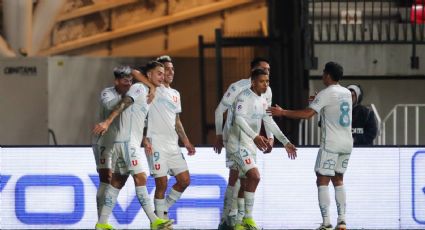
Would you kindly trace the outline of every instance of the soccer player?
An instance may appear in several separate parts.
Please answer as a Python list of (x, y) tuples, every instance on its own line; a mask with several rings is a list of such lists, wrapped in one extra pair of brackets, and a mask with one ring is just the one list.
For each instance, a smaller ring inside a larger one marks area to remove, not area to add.
[[(96, 225), (96, 229), (113, 229), (108, 223), (108, 218), (116, 202), (120, 190), (124, 185), (130, 173), (134, 179), (136, 194), (143, 209), (151, 222), (151, 229), (166, 229), (171, 227), (172, 220), (165, 220), (157, 217), (154, 212), (148, 193), (146, 186), (147, 178), (142, 168), (141, 161), (140, 143), (142, 142), (143, 134), (144, 122), (149, 109), (147, 101), (148, 89), (143, 83), (135, 83), (130, 88), (126, 95), (120, 102), (105, 121), (96, 125), (93, 132), (97, 134), (104, 134), (115, 118), (118, 117), (118, 129), (113, 148), (113, 158), (114, 172), (112, 176), (111, 183), (106, 189), (104, 202), (101, 211), (100, 217)], [(157, 87), (163, 82), (164, 76), (164, 69), (163, 64), (154, 61), (148, 63), (145, 69), (147, 77), (152, 84)]]
[(301, 110), (286, 110), (281, 108), (277, 105), (268, 109), (268, 112), (275, 116), (283, 116), (296, 119), (308, 119), (317, 113), (320, 114), (322, 127), (322, 135), (320, 147), (317, 157), (315, 168), (317, 179), (319, 205), (323, 221), (318, 230), (332, 230), (329, 213), (330, 199), (328, 185), (331, 180), (335, 190), (335, 197), (338, 215), (337, 224), (336, 229), (346, 229), (345, 213), (346, 211), (346, 196), (343, 181), (344, 172), (346, 171), (353, 145), (353, 141), (351, 132), (352, 114), (352, 100), (350, 91), (346, 88), (339, 85), (339, 81), (343, 76), (343, 69), (338, 63), (332, 62), (328, 62), (325, 66), (323, 73), (322, 80), (326, 88), (318, 93), (308, 108)]
[[(232, 106), (236, 100), (236, 97), (243, 91), (251, 87), (251, 77), (237, 81), (231, 84), (221, 100), (215, 111), (216, 142), (214, 145), (214, 151), (220, 154), (223, 147), (226, 147), (228, 137), (227, 133), (232, 124)], [(242, 186), (238, 182), (239, 173), (236, 166), (232, 166), (229, 157), (228, 151), (226, 149), (226, 165), (229, 169), (229, 176), (228, 185), (225, 193), (222, 216), (220, 222), (219, 229), (225, 229), (234, 225), (234, 212), (237, 212), (239, 206), (238, 218), (242, 218), (244, 214), (244, 206), (243, 191), (244, 179), (241, 180)], [(256, 57), (251, 61), (250, 66), (252, 72), (255, 69), (262, 69), (269, 74), (270, 70), (270, 66), (268, 60), (260, 57)], [(272, 98), (272, 91), (268, 86), (265, 95), (268, 105), (271, 106)], [(267, 135), (269, 139), (270, 146), (272, 146), (274, 141), (272, 133), (270, 131), (266, 130)], [(223, 115), (227, 110), (227, 115), (226, 122), (223, 130)], [(264, 153), (270, 152), (273, 149), (270, 147)], [(235, 206), (235, 200), (237, 203)]]
[[(150, 108), (148, 116), (148, 125), (147, 136), (144, 140), (145, 149), (149, 157), (148, 161), (150, 165), (151, 174), (155, 179), (156, 186), (154, 203), (157, 216), (161, 218), (167, 218), (168, 210), (181, 196), (190, 183), (190, 175), (186, 161), (178, 143), (179, 137), (187, 150), (189, 156), (194, 155), (196, 151), (186, 134), (179, 115), (182, 111), (181, 106), (180, 95), (178, 91), (170, 87), (174, 77), (174, 68), (172, 60), (169, 56), (161, 56), (156, 60), (164, 65), (165, 71), (163, 84), (157, 87), (155, 99)], [(165, 197), (168, 181), (168, 174), (175, 176), (176, 182), (170, 190), (166, 198)]]
[[(103, 135), (95, 136), (92, 147), (95, 158), (97, 171), (98, 171), (100, 184), (97, 191), (96, 198), (98, 217), (99, 219), (101, 205), (104, 198), (104, 192), (111, 180), (112, 175), (111, 164), (111, 151), (117, 130), (115, 124)], [(127, 66), (120, 66), (113, 69), (115, 78), (114, 82), (114, 86), (103, 89), (100, 96), (100, 112), (99, 116), (100, 120), (106, 119), (121, 99), (127, 92), (132, 84), (132, 75), (141, 75), (137, 70), (133, 70)], [(142, 75), (138, 78), (150, 87), (150, 92), (154, 92), (155, 89), (148, 79)]]
[(234, 125), (230, 128), (227, 143), (226, 150), (229, 151), (230, 158), (246, 178), (246, 185), (244, 190), (245, 208), (245, 215), (242, 221), (238, 220), (236, 222), (235, 229), (258, 229), (253, 217), (252, 211), (253, 209), (255, 192), (260, 180), (260, 174), (256, 165), (256, 147), (263, 151), (270, 147), (267, 138), (260, 136), (261, 121), (284, 146), (290, 159), (296, 159), (296, 148), (285, 136), (271, 117), (266, 112), (268, 105), (266, 98), (262, 96), (267, 90), (269, 83), (269, 78), (268, 73), (261, 69), (255, 69), (251, 74), (252, 85), (250, 89), (243, 90), (237, 98), (233, 108), (234, 112), (233, 119)]

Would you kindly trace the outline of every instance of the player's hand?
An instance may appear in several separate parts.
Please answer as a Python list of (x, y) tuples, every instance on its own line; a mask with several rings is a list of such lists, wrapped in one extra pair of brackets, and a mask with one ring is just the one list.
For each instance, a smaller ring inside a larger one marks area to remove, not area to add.
[(188, 155), (191, 156), (195, 154), (196, 152), (196, 150), (194, 146), (189, 142), (185, 144), (185, 146), (188, 152)]
[(95, 134), (99, 135), (103, 135), (108, 130), (109, 126), (109, 124), (105, 122), (101, 122), (101, 123), (96, 124), (92, 131)]
[(268, 138), (268, 142), (270, 146), (262, 153), (265, 153), (266, 154), (271, 152), (274, 145), (274, 138)]
[(153, 152), (152, 145), (148, 138), (143, 138), (143, 142), (144, 150), (146, 155), (152, 155)]
[(295, 146), (291, 143), (288, 143), (284, 146), (289, 158), (293, 160), (297, 157), (297, 153), (296, 152), (297, 150)]
[(147, 103), (150, 104), (153, 100), (155, 96), (156, 89), (157, 88), (153, 87), (149, 89), (149, 94), (147, 96)]
[(308, 99), (308, 103), (310, 104), (315, 98), (318, 93), (316, 90), (314, 95), (310, 95)]
[(224, 146), (223, 142), (223, 138), (222, 135), (217, 135), (216, 137), (216, 141), (214, 145), (213, 146), (214, 151), (218, 154), (220, 154), (222, 149)]
[(275, 107), (272, 107), (272, 106), (267, 109), (266, 110), (267, 113), (272, 116), (284, 116), (284, 109), (283, 109), (278, 105), (276, 103)]
[(264, 151), (270, 147), (270, 145), (267, 139), (268, 138), (266, 138), (262, 136), (259, 135), (254, 138), (254, 142), (258, 149), (260, 149), (260, 151)]

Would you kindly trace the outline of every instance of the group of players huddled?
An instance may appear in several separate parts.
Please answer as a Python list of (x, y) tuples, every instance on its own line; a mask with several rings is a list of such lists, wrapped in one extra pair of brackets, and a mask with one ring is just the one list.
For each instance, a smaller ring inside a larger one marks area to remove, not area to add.
[[(93, 146), (100, 182), (96, 197), (97, 201), (98, 219), (95, 229), (114, 229), (107, 221), (114, 207), (120, 190), (124, 186), (129, 174), (133, 177), (137, 196), (143, 209), (150, 220), (151, 229), (172, 229), (173, 220), (168, 219), (168, 210), (181, 196), (190, 183), (190, 176), (187, 164), (178, 144), (179, 138), (191, 156), (197, 152), (186, 135), (178, 114), (182, 112), (179, 92), (169, 86), (174, 78), (174, 67), (172, 59), (168, 56), (162, 56), (138, 69), (134, 69), (127, 66), (119, 66), (114, 69), (114, 86), (103, 90), (100, 97), (100, 122), (92, 129), (96, 137)], [(322, 129), (322, 140), (315, 167), (317, 178), (319, 205), (323, 220), (318, 230), (331, 230), (329, 211), (330, 201), (328, 185), (331, 180), (334, 186), (338, 213), (336, 229), (346, 229), (345, 218), (345, 190), (343, 186), (343, 175), (347, 167), (353, 143), (351, 133), (351, 116), (352, 104), (350, 91), (338, 84), (343, 75), (343, 68), (335, 62), (328, 62), (324, 68), (322, 80), (326, 88), (317, 94), (308, 108), (301, 110), (285, 110), (277, 105), (272, 107), (272, 94), (269, 84), (270, 66), (268, 60), (261, 58), (254, 58), (251, 63), (251, 73), (249, 77), (231, 84), (216, 109), (215, 120), (217, 139), (213, 150), (219, 154), (224, 146), (226, 153), (226, 165), (230, 171), (219, 229), (259, 229), (253, 218), (253, 211), (255, 192), (260, 180), (260, 174), (256, 164), (257, 148), (265, 153), (272, 151), (275, 137), (282, 143), (290, 159), (297, 158), (297, 148), (287, 139), (271, 116), (283, 116), (296, 119), (308, 119), (317, 113), (321, 115)], [(143, 144), (151, 175), (155, 178), (154, 207), (152, 204), (146, 188), (147, 177), (141, 165), (141, 142)], [(165, 197), (169, 175), (176, 177), (176, 182)], [(259, 132), (264, 123), (266, 138)], [(223, 128), (223, 115), (227, 110), (227, 117)]]

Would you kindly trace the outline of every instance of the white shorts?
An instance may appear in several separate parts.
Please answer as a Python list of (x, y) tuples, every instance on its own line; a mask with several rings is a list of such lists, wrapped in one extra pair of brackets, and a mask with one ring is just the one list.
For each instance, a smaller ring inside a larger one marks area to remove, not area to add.
[(239, 146), (233, 145), (230, 143), (229, 145), (226, 140), (224, 143), (224, 147), (226, 152), (225, 154), (226, 161), (225, 163), (226, 167), (232, 170), (238, 170), (237, 164), (235, 164), (234, 160), (231, 156), (239, 150)]
[(183, 172), (188, 170), (187, 163), (181, 150), (177, 143), (174, 145), (172, 145), (161, 143), (161, 140), (153, 138), (151, 140), (152, 145), (153, 153), (152, 155), (147, 156), (151, 174), (154, 178), (163, 177), (168, 175), (175, 176)]
[(228, 154), (230, 155), (230, 159), (232, 163), (231, 169), (233, 169), (232, 167), (236, 166), (240, 173), (240, 175), (246, 175), (246, 174), (249, 170), (253, 168), (257, 168), (256, 161), (256, 149), (249, 148), (242, 146), (240, 146), (236, 152)]
[(92, 148), (96, 163), (96, 166), (97, 170), (102, 169), (112, 169), (112, 153), (113, 145), (102, 145), (94, 144), (93, 143)]
[(127, 141), (123, 143), (114, 143), (112, 152), (113, 154), (112, 161), (112, 165), (114, 165), (113, 173), (119, 173), (122, 175), (126, 175), (130, 174), (134, 175), (136, 174), (143, 173), (142, 160), (142, 155), (141, 148), (135, 144), (128, 143)]
[(327, 151), (321, 148), (318, 153), (315, 166), (315, 172), (321, 175), (326, 176), (335, 176), (335, 173), (344, 174), (347, 168), (349, 160), (351, 154), (349, 153), (335, 153)]

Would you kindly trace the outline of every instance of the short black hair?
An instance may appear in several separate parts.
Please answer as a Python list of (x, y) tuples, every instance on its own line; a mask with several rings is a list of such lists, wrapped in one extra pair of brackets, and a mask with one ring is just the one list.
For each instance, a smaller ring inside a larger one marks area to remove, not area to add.
[(157, 67), (163, 67), (165, 66), (161, 63), (157, 61), (149, 61), (145, 66), (143, 69), (146, 74), (150, 71), (156, 68)]
[(172, 64), (172, 60), (171, 57), (167, 55), (164, 55), (159, 57), (155, 60), (158, 62), (163, 63), (163, 64), (167, 62), (171, 62)]
[(250, 65), (251, 69), (253, 69), (258, 66), (259, 66), (261, 62), (265, 62), (269, 64), (269, 61), (267, 59), (260, 57), (256, 57), (251, 61)]
[(256, 80), (259, 76), (264, 75), (268, 75), (268, 74), (265, 70), (261, 69), (254, 69), (251, 73), (251, 79), (252, 81)]
[(335, 62), (327, 62), (323, 71), (325, 73), (330, 75), (332, 79), (332, 80), (337, 81), (341, 80), (343, 76), (343, 67), (339, 64)]

